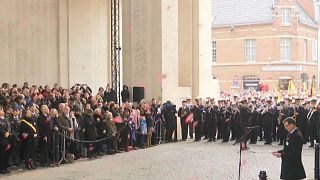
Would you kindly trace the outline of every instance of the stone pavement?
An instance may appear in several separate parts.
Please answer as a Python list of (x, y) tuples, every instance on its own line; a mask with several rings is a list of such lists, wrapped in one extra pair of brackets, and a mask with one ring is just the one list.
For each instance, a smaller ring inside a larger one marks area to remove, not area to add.
[[(119, 154), (111, 156), (104, 156), (100, 159), (90, 160), (85, 159), (79, 160), (75, 163), (53, 168), (44, 168), (31, 171), (20, 170), (16, 171), (10, 176), (0, 176), (0, 179), (24, 180), (27, 179), (41, 180), (62, 179), (68, 180), (79, 179), (96, 179), (100, 180), (111, 179), (133, 179), (172, 180), (176, 179), (197, 180), (202, 180), (206, 179), (215, 180), (237, 180), (238, 170), (239, 155), (238, 151), (239, 145), (233, 146), (233, 141), (226, 143), (220, 141), (208, 143), (204, 140), (200, 142), (194, 142), (189, 140), (185, 142), (169, 143), (146, 149)], [(269, 179), (274, 180), (279, 179), (281, 160), (272, 156), (271, 152), (282, 148), (277, 145), (264, 145), (261, 141), (256, 145), (249, 145), (250, 151), (242, 152), (243, 158), (242, 180), (259, 180), (258, 175), (261, 170), (266, 170)], [(313, 179), (314, 157), (314, 150), (305, 146), (303, 150), (303, 162), (307, 175), (307, 179)]]

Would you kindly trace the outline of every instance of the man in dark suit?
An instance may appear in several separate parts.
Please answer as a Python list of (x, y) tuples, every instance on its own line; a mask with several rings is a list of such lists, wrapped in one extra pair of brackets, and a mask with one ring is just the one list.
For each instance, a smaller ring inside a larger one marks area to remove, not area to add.
[(49, 155), (51, 147), (50, 148), (52, 134), (53, 124), (51, 121), (51, 117), (49, 115), (49, 109), (47, 105), (42, 105), (41, 107), (41, 111), (40, 115), (37, 119), (37, 125), (39, 129), (39, 141), (41, 157), (40, 161), (41, 165), (41, 166), (46, 167), (49, 165), (48, 158), (49, 160)]
[(209, 104), (207, 108), (205, 110), (205, 122), (207, 122), (207, 128), (208, 142), (212, 141), (216, 141), (216, 134), (217, 116), (218, 112), (214, 109), (212, 104)]
[(281, 172), (280, 179), (291, 180), (297, 180), (306, 178), (305, 170), (304, 169), (301, 158), (302, 149), (304, 141), (304, 139), (300, 131), (296, 126), (296, 122), (293, 118), (289, 117), (284, 120), (284, 126), (288, 133), (285, 145), (283, 150), (276, 151), (272, 153), (275, 157), (280, 158), (282, 159)]

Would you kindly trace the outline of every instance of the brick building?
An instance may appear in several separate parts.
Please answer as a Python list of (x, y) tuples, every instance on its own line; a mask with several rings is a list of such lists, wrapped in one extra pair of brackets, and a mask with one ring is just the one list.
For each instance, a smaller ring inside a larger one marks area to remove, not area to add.
[(312, 76), (318, 77), (318, 32), (317, 23), (319, 7), (311, 0), (224, 0), (212, 0), (212, 51), (213, 55), (212, 60), (212, 69), (213, 77), (219, 79), (221, 90), (244, 89), (256, 88), (260, 84), (266, 84), (271, 90), (274, 84), (283, 89), (287, 88), (288, 83), (292, 78), (297, 87), (302, 87), (304, 80), (310, 88)]

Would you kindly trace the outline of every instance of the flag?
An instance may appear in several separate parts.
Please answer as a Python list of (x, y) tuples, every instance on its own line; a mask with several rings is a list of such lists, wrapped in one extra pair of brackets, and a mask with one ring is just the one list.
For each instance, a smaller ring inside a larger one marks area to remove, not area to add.
[(191, 113), (186, 117), (185, 122), (186, 123), (191, 123), (193, 120), (194, 115), (195, 114)]
[(277, 96), (278, 94), (278, 102), (276, 103), (278, 103), (282, 100), (282, 96), (280, 92), (279, 92), (277, 87), (275, 83), (273, 81), (273, 87), (274, 85), (273, 89), (274, 87), (274, 92)]
[(116, 116), (114, 119), (114, 122), (117, 123), (123, 123), (123, 121), (121, 117), (120, 116)]
[(315, 95), (315, 76), (313, 76), (311, 86), (311, 96), (314, 97)]
[(303, 83), (303, 92), (307, 92), (307, 86), (305, 80)]
[(290, 80), (288, 86), (288, 92), (291, 94), (296, 94), (297, 92), (296, 88), (293, 82), (293, 80)]

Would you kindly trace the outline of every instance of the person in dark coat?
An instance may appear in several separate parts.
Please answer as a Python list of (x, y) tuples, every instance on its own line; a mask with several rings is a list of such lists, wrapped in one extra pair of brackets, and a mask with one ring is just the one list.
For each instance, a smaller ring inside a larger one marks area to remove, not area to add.
[(237, 103), (234, 103), (234, 101), (231, 105), (231, 110), (232, 114), (230, 122), (231, 138), (231, 140), (238, 140), (240, 137), (240, 111), (238, 107)]
[(52, 134), (53, 125), (51, 119), (51, 118), (49, 115), (49, 109), (47, 105), (42, 105), (41, 107), (41, 111), (40, 115), (37, 120), (37, 125), (39, 129), (39, 141), (41, 157), (40, 161), (41, 165), (41, 166), (46, 167), (48, 166), (50, 162), (48, 162), (50, 149), (51, 149), (50, 144), (51, 146)]
[(296, 126), (296, 121), (292, 118), (290, 117), (284, 120), (284, 125), (288, 133), (286, 140), (286, 143), (283, 150), (276, 151), (272, 153), (275, 157), (280, 158), (282, 159), (280, 180), (281, 179), (290, 180), (297, 180), (306, 178), (305, 170), (304, 169), (301, 158), (302, 151), (304, 140), (304, 139), (300, 131)]
[(298, 108), (297, 113), (298, 113), (297, 118), (297, 127), (300, 129), (303, 136), (305, 140), (305, 144), (307, 143), (309, 139), (308, 130), (308, 121), (307, 116), (308, 112), (307, 103), (305, 102), (303, 102), (301, 107)]
[(305, 103), (301, 104), (300, 100), (301, 100), (300, 98), (296, 98), (295, 100), (296, 108), (295, 106), (296, 118), (296, 124), (299, 129), (301, 132), (305, 140), (304, 143), (308, 142), (307, 141), (307, 137), (306, 139), (307, 133), (307, 114), (308, 112), (305, 107)]
[(35, 122), (34, 124), (31, 110), (28, 109), (23, 111), (23, 119), (21, 120), (20, 129), (20, 138), (22, 141), (22, 146), (25, 147), (24, 152), (26, 167), (28, 170), (35, 169), (34, 160), (35, 162), (36, 147), (35, 143), (36, 144), (38, 136), (38, 129)]
[(276, 108), (272, 107), (271, 100), (272, 99), (268, 99), (267, 102), (267, 107), (264, 108), (261, 113), (262, 117), (263, 127), (264, 132), (265, 144), (269, 144), (268, 145), (272, 144), (272, 130), (274, 126), (273, 127), (274, 119), (274, 118), (278, 118), (276, 116), (277, 112)]
[(5, 118), (5, 114), (4, 110), (2, 106), (0, 106), (0, 174), (7, 174), (11, 172), (8, 169), (9, 165), (8, 160), (9, 162), (9, 154), (11, 146), (10, 144), (11, 140), (11, 127), (9, 121)]
[[(93, 112), (90, 108), (89, 110), (85, 110), (84, 117), (83, 116), (84, 123), (84, 127), (83, 131), (85, 136), (85, 140), (90, 141), (94, 141), (96, 140), (98, 136), (97, 132), (96, 123), (94, 120), (93, 116)], [(88, 158), (90, 158), (90, 159), (96, 156), (95, 153), (96, 149), (95, 151), (94, 144), (92, 143), (88, 143), (87, 147), (88, 149)]]
[(220, 113), (219, 113), (222, 119), (222, 124), (221, 126), (222, 130), (221, 134), (223, 142), (228, 142), (230, 139), (230, 123), (233, 115), (231, 109), (231, 107), (224, 101), (221, 108), (220, 109)]
[(255, 108), (253, 104), (248, 106), (252, 109), (252, 111), (251, 126), (253, 127), (257, 127), (259, 128), (255, 128), (251, 131), (250, 136), (250, 144), (256, 144), (257, 142), (258, 133), (259, 129), (260, 113), (258, 111), (256, 107)]
[(241, 102), (243, 106), (240, 109), (240, 137), (242, 137), (247, 131), (247, 127), (250, 127), (251, 125), (252, 112), (250, 108), (248, 106), (248, 101), (245, 99), (243, 99), (242, 102)]
[(193, 124), (195, 132), (195, 140), (193, 141), (200, 141), (201, 139), (202, 134), (201, 133), (202, 118), (202, 114), (203, 112), (200, 108), (200, 103), (199, 99), (196, 99), (195, 102), (196, 102), (192, 109), (191, 110), (191, 111), (193, 114), (194, 115), (193, 120)]
[(279, 146), (280, 145), (284, 145), (284, 142), (287, 136), (287, 131), (285, 129), (283, 122), (286, 118), (291, 117), (293, 117), (295, 112), (294, 108), (289, 106), (288, 102), (287, 100), (283, 106), (283, 109), (279, 111), (280, 115), (280, 119), (278, 120), (280, 120), (278, 128), (278, 133), (280, 140)]
[(213, 108), (212, 104), (209, 104), (205, 111), (205, 120), (207, 123), (207, 128), (208, 142), (213, 141), (215, 142), (216, 140), (216, 136), (217, 120), (217, 116), (218, 112)]
[(311, 143), (309, 147), (314, 147), (314, 142), (319, 143), (319, 137), (317, 135), (317, 127), (319, 122), (320, 110), (316, 106), (317, 101), (316, 99), (312, 99), (310, 103), (310, 108), (307, 115), (307, 119), (309, 120), (309, 131), (310, 143)]
[[(102, 139), (107, 137), (107, 131), (106, 120), (103, 115), (102, 112), (101, 108), (98, 108), (94, 110), (94, 116), (93, 114), (94, 122), (95, 122), (98, 136), (98, 139)], [(96, 143), (97, 150), (97, 154), (98, 156), (102, 156), (103, 154), (103, 144), (105, 144), (105, 141), (101, 141)]]
[(114, 101), (112, 102), (118, 103), (117, 97), (117, 93), (110, 84), (107, 84), (107, 85), (106, 89), (104, 93), (104, 97), (105, 101), (109, 103), (109, 102)]
[(19, 161), (20, 163), (20, 154), (21, 142), (18, 136), (20, 131), (20, 127), (21, 119), (20, 113), (21, 113), (20, 109), (16, 108), (14, 108), (10, 117), (9, 115), (9, 120), (12, 132), (12, 150), (11, 148), (12, 155), (12, 159), (13, 165), (18, 166), (20, 166)]
[(163, 104), (163, 108), (162, 112), (166, 123), (165, 125), (166, 129), (165, 141), (167, 142), (171, 142), (173, 141), (172, 136), (175, 129), (176, 119), (176, 114), (177, 112), (176, 107), (172, 102), (168, 101)]
[(125, 85), (124, 84), (123, 89), (121, 92), (121, 99), (122, 103), (124, 103), (128, 101), (129, 101), (130, 95), (128, 88), (128, 87), (129, 86)]
[(182, 107), (179, 108), (178, 113), (178, 117), (180, 117), (181, 130), (182, 136), (182, 140), (185, 141), (186, 141), (188, 133), (188, 122), (186, 122), (186, 119), (189, 113), (189, 109), (186, 105), (187, 101), (185, 100), (183, 100), (182, 103)]

